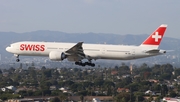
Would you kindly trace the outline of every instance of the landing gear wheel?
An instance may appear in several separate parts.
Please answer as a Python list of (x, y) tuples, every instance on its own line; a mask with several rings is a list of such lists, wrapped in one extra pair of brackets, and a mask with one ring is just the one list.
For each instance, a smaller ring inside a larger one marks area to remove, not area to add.
[(93, 67), (95, 66), (95, 64), (90, 62), (84, 62), (86, 63), (79, 62), (75, 62), (75, 65), (86, 66), (87, 65)]
[(16, 59), (17, 62), (21, 61), (19, 60), (21, 59)]
[(19, 56), (18, 54), (14, 54), (15, 57), (16, 55), (17, 60), (16, 58), (16, 62), (19, 62), (20, 61)]
[(92, 65), (90, 66), (95, 67), (95, 64), (93, 63), (90, 64)]

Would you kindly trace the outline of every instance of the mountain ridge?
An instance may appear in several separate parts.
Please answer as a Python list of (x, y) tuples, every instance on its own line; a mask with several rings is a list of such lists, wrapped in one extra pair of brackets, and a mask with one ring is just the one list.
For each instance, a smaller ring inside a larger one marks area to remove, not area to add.
[[(1, 57), (9, 56), (13, 56), (4, 50), (10, 44), (14, 42), (23, 41), (43, 41), (62, 42), (69, 42), (76, 43), (82, 41), (85, 43), (89, 43), (102, 44), (107, 43), (105, 44), (109, 44), (128, 45), (139, 45), (150, 35), (146, 34), (141, 34), (137, 35), (129, 34), (119, 35), (121, 34), (100, 33), (95, 33), (91, 32), (87, 33), (68, 33), (57, 31), (43, 30), (40, 30), (36, 31), (22, 33), (8, 32), (0, 32), (1, 37), (0, 44), (1, 48), (0, 51)], [(179, 48), (180, 43), (180, 39), (168, 37), (165, 36), (161, 43), (160, 47), (161, 49), (174, 50), (178, 50)]]

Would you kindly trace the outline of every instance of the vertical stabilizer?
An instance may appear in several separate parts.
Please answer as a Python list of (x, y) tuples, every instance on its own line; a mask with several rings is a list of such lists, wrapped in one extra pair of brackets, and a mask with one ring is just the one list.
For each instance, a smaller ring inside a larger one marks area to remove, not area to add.
[(164, 34), (167, 27), (167, 25), (165, 24), (160, 25), (147, 39), (139, 46), (144, 46), (149, 47), (158, 48), (160, 44), (162, 39), (163, 39)]

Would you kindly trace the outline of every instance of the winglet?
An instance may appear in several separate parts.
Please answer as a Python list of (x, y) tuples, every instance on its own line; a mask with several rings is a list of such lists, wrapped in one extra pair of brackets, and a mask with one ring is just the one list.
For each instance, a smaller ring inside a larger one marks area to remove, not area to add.
[(139, 46), (148, 46), (156, 48), (158, 48), (164, 35), (165, 31), (167, 27), (167, 25), (165, 24), (160, 25), (147, 39)]

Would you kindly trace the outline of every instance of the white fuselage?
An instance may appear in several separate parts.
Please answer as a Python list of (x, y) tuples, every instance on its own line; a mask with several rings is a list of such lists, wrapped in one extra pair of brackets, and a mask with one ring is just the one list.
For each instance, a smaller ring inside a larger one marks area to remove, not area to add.
[[(132, 46), (116, 45), (98, 44), (83, 44), (82, 46), (85, 55), (91, 56), (92, 59), (104, 59), (123, 60), (128, 60), (141, 58), (158, 55), (163, 53), (146, 53), (146, 51), (153, 49), (149, 47), (137, 46)], [(23, 42), (19, 42), (11, 44), (10, 46), (6, 48), (7, 51), (17, 55), (32, 56), (46, 56), (48, 57), (50, 52), (53, 51), (64, 52), (66, 51), (75, 45), (77, 43), (66, 43), (48, 42), (33, 42), (25, 41)], [(23, 44), (25, 45), (22, 45)], [(42, 45), (44, 46), (41, 46)]]

